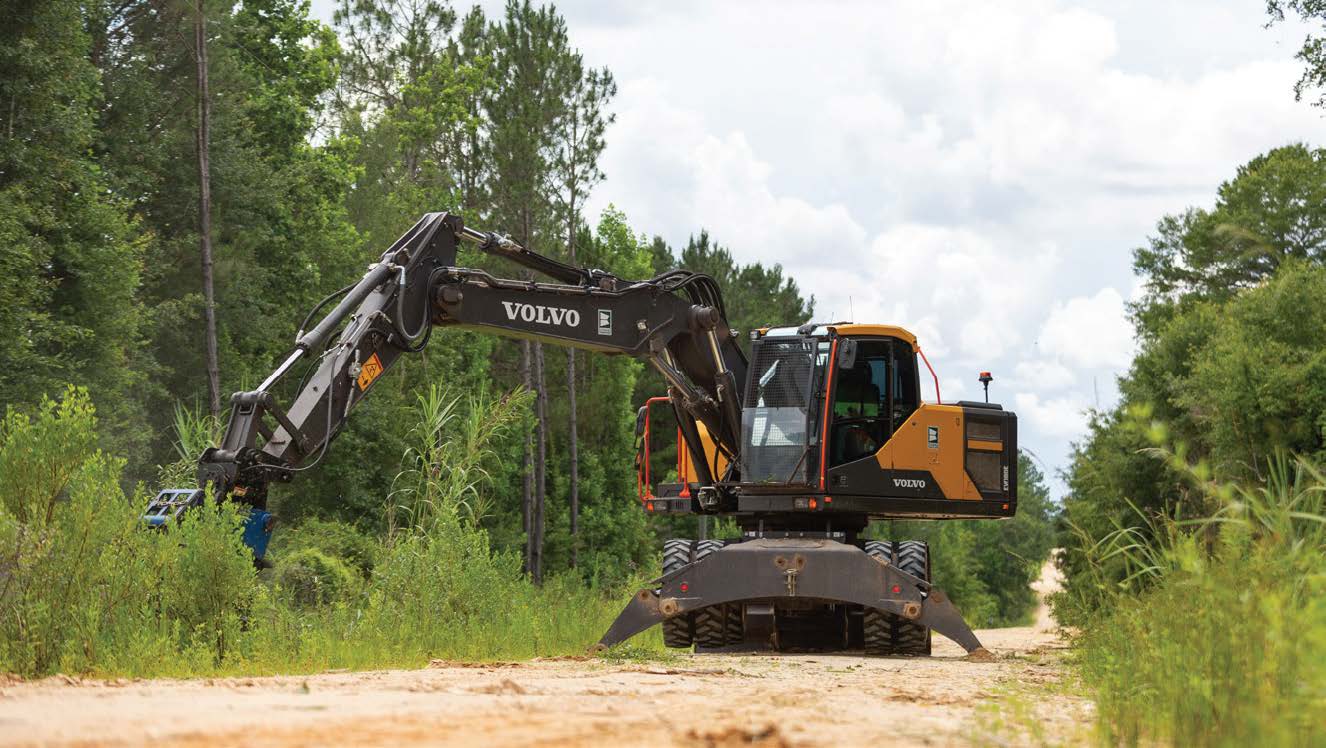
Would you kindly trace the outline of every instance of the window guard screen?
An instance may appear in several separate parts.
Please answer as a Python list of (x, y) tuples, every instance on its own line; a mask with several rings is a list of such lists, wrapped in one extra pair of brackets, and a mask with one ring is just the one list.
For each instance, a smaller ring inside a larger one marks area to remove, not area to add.
[(813, 405), (812, 400), (817, 371), (815, 340), (802, 338), (784, 339), (766, 339), (757, 342), (752, 354), (752, 379), (746, 395), (742, 427), (743, 449), (743, 480), (748, 482), (809, 483), (811, 465), (807, 453), (810, 442)]

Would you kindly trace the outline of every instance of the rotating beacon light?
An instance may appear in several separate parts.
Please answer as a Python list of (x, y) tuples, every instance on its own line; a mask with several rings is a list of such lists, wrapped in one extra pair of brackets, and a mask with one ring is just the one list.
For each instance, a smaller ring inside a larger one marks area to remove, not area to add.
[(984, 388), (985, 402), (989, 404), (989, 385), (994, 379), (989, 371), (981, 371), (978, 379), (982, 384)]

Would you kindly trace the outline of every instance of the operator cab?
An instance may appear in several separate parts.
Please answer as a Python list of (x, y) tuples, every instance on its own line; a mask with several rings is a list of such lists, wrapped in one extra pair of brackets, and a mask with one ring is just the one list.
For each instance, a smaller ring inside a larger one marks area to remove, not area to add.
[(849, 339), (841, 345), (854, 345), (854, 355), (840, 358), (830, 422), (828, 449), (828, 464), (832, 466), (873, 455), (920, 404), (918, 390), (915, 356), (910, 345), (891, 337)]
[[(740, 526), (801, 532), (826, 527), (861, 529), (869, 518), (941, 519), (1013, 516), (1016, 510), (1017, 444), (1015, 415), (994, 404), (963, 402), (940, 404), (936, 378), (911, 332), (896, 326), (841, 323), (765, 329), (754, 332), (741, 409), (740, 457), (731, 465), (702, 427), (699, 434), (705, 460), (715, 476), (725, 476), (714, 486), (725, 502), (720, 512), (737, 515)], [(648, 471), (641, 474), (641, 499), (647, 511), (674, 512), (703, 511), (691, 498), (702, 487), (685, 463), (689, 453), (678, 438), (676, 482), (654, 494)], [(921, 363), (936, 386), (933, 403), (922, 401)], [(649, 464), (648, 438), (639, 464)]]
[[(757, 334), (753, 347), (743, 418), (743, 483), (809, 485), (817, 482), (823, 464), (830, 467), (873, 456), (920, 405), (914, 335), (893, 326), (842, 324), (799, 328), (771, 328)], [(837, 372), (830, 379), (831, 359)], [(832, 402), (826, 414), (824, 404), (827, 399)]]

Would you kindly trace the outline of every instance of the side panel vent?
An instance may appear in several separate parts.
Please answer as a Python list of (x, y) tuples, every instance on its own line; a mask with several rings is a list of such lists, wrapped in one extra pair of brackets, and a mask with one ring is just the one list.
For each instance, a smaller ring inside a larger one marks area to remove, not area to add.
[(978, 421), (968, 417), (966, 424), (966, 435), (969, 440), (977, 440), (997, 442), (1002, 440), (1002, 426), (1001, 422)]
[(967, 472), (978, 489), (983, 492), (1002, 492), (1002, 452), (968, 450), (966, 457)]

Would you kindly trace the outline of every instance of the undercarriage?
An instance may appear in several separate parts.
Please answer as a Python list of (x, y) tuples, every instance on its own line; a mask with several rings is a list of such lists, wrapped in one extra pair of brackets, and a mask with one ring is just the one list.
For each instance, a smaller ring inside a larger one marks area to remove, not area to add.
[(671, 647), (695, 646), (698, 651), (772, 650), (785, 651), (819, 651), (861, 649), (869, 654), (930, 655), (930, 630), (936, 631), (962, 646), (969, 653), (985, 652), (979, 641), (945, 593), (929, 584), (928, 547), (920, 541), (891, 542), (874, 540), (848, 542), (840, 537), (812, 537), (810, 533), (777, 533), (782, 537), (756, 537), (733, 541), (711, 540), (669, 540), (665, 545), (665, 573), (635, 595), (598, 644), (606, 648), (657, 624), (662, 624), (666, 644)]

